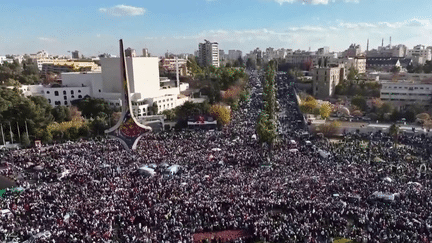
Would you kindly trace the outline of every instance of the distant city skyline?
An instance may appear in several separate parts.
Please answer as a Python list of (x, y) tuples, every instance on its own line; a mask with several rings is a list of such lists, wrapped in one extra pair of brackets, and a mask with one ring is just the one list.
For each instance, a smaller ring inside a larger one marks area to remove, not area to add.
[(404, 44), (409, 48), (419, 44), (429, 46), (432, 35), (432, 19), (428, 17), (432, 7), (429, 1), (419, 0), (415, 2), (403, 0), (242, 0), (235, 1), (221, 0), (195, 0), (191, 2), (167, 1), (155, 1), (147, 2), (127, 0), (123, 1), (111, 0), (96, 2), (79, 0), (73, 1), (56, 1), (50, 0), (39, 2), (17, 0), (0, 4), (2, 10), (0, 36), (0, 55), (13, 54), (29, 54), (44, 50), (51, 54), (60, 55), (70, 55), (69, 51), (77, 50), (86, 57), (106, 53), (118, 55), (118, 40), (123, 39), (126, 47), (130, 47), (141, 53), (143, 48), (147, 48), (152, 55), (161, 56), (168, 51), (175, 54), (192, 53), (198, 49), (198, 44), (205, 39), (219, 43), (219, 50), (240, 50), (245, 54), (258, 47), (264, 51), (267, 47), (291, 49), (316, 50), (324, 46), (330, 47), (330, 51), (343, 51), (353, 43), (360, 44), (363, 52), (369, 38), (369, 50), (381, 46), (382, 37), (387, 46), (391, 35), (393, 45)]

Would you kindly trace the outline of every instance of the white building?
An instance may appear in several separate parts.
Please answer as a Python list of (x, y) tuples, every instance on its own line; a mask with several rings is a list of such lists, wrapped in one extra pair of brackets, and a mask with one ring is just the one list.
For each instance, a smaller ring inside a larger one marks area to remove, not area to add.
[(210, 66), (219, 67), (219, 60), (220, 60), (219, 56), (219, 52), (218, 43), (216, 42), (210, 42), (207, 40), (205, 40), (205, 43), (201, 43), (199, 44), (198, 59), (199, 64), (203, 66)]
[(407, 52), (407, 57), (413, 59), (413, 63), (416, 65), (421, 65), (425, 64), (426, 61), (431, 61), (432, 59), (431, 48), (425, 48), (425, 46), (423, 45), (418, 45), (413, 48), (414, 49), (409, 49)]
[[(62, 86), (57, 86), (45, 87), (41, 85), (24, 86), (20, 87), (26, 96), (31, 95), (41, 95), (48, 99), (49, 103), (54, 106), (63, 105), (70, 105), (72, 101), (84, 98), (87, 96), (106, 100), (110, 105), (120, 107), (122, 106), (121, 94), (122, 90), (121, 85), (120, 58), (101, 58), (100, 62), (102, 67), (102, 72), (76, 72), (62, 73)], [(177, 88), (177, 84), (166, 78), (159, 78), (159, 61), (157, 57), (126, 57), (126, 65), (130, 87), (130, 97), (135, 115), (138, 117), (149, 115), (149, 107), (156, 103), (159, 112), (177, 107), (190, 99), (179, 93), (189, 88), (187, 84), (181, 83)]]
[(411, 105), (416, 104), (427, 106), (428, 107), (432, 97), (432, 83), (407, 82), (400, 81), (398, 82), (389, 82), (382, 82), (381, 94), (380, 96), (382, 101), (390, 101), (396, 106), (400, 107), (402, 110), (407, 108)]

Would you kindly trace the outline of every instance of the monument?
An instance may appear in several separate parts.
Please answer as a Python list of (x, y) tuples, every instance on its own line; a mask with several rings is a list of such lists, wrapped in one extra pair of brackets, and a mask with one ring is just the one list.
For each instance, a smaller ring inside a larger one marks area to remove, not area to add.
[(122, 92), (121, 96), (122, 102), (122, 112), (119, 120), (116, 125), (109, 129), (104, 132), (108, 135), (108, 137), (114, 138), (120, 141), (126, 149), (131, 150), (136, 149), (137, 144), (140, 139), (144, 134), (145, 132), (153, 130), (152, 128), (139, 123), (133, 114), (132, 105), (129, 95), (130, 95), (130, 87), (128, 79), (124, 48), (123, 47), (123, 41), (121, 38), (120, 43), (120, 60), (121, 80), (120, 80), (122, 87)]

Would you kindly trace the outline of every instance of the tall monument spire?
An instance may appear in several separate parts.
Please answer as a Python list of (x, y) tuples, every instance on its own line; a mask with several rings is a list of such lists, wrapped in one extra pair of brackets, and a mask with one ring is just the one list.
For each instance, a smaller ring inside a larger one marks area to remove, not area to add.
[(139, 140), (146, 131), (151, 131), (152, 128), (139, 123), (136, 119), (133, 113), (132, 104), (130, 98), (130, 92), (127, 67), (125, 58), (125, 54), (123, 46), (123, 41), (121, 38), (120, 43), (120, 74), (121, 78), (119, 81), (121, 84), (122, 90), (121, 94), (122, 106), (122, 113), (119, 120), (116, 125), (109, 129), (104, 131), (108, 136), (119, 140), (127, 150), (135, 149)]

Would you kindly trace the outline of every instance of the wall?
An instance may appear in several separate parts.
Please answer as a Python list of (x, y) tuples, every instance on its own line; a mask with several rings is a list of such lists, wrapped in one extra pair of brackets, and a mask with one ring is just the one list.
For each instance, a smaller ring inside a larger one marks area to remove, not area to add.
[(121, 87), (121, 81), (122, 81), (120, 69), (120, 58), (101, 58), (100, 61), (102, 69), (103, 88), (102, 92), (113, 93), (120, 93), (122, 92)]
[[(62, 84), (65, 86), (72, 87), (81, 87), (85, 86), (90, 88), (90, 95), (96, 97), (100, 97), (102, 92), (103, 92), (103, 86), (102, 73), (98, 72), (94, 72), (82, 73), (75, 72), (71, 73), (62, 73), (61, 76), (62, 80)], [(101, 92), (98, 91), (101, 90)]]
[(136, 57), (132, 58), (133, 68), (133, 80), (131, 80), (131, 88), (130, 93), (141, 93), (143, 98), (147, 98), (151, 97), (158, 96), (158, 91), (160, 90), (159, 67), (159, 61), (157, 57)]

